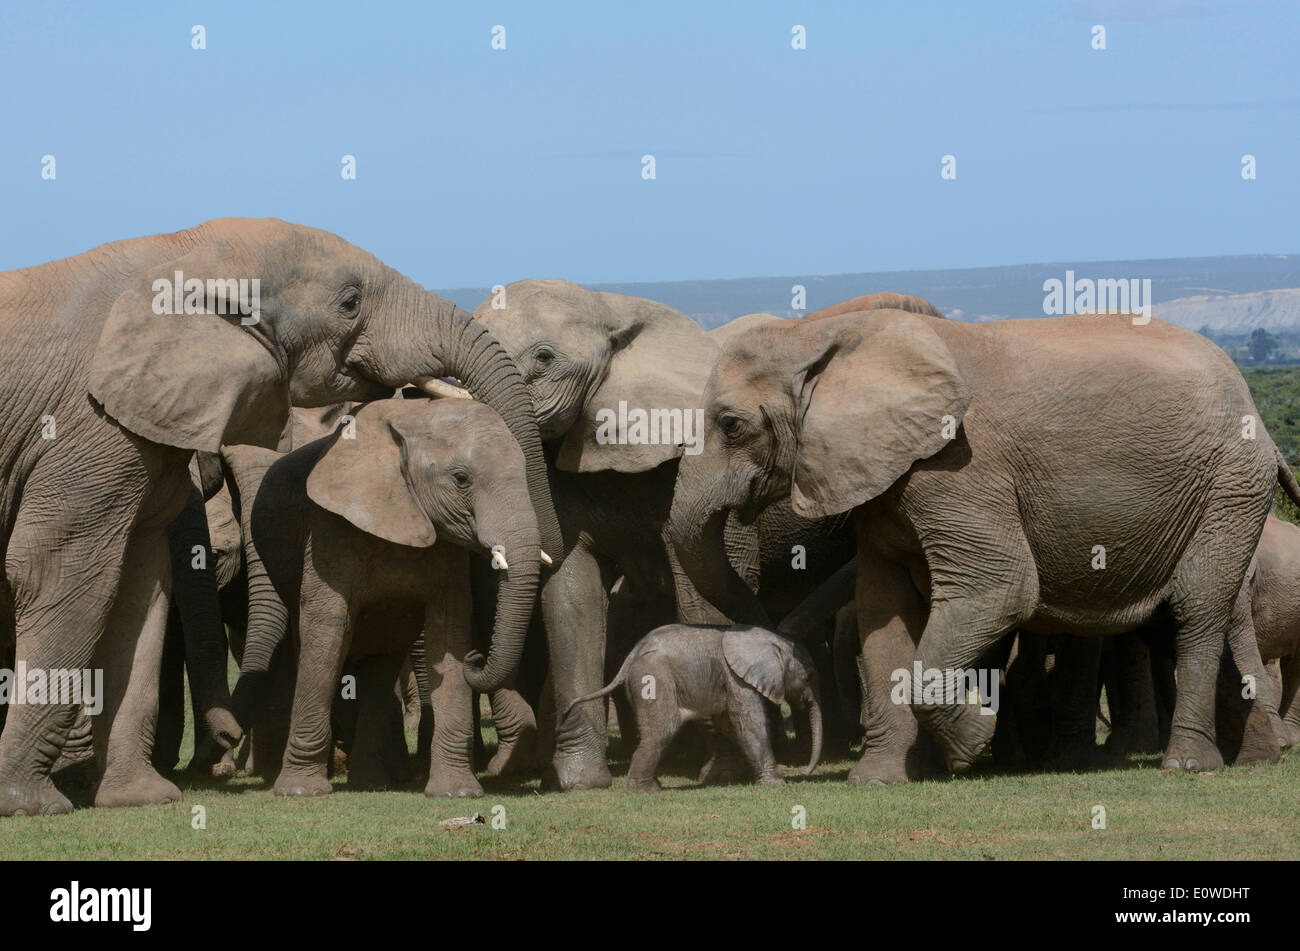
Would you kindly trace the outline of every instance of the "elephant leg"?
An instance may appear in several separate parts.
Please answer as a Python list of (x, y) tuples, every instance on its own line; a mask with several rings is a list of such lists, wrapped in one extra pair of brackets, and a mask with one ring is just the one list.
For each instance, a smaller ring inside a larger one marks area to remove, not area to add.
[[(952, 678), (969, 669), (1005, 635), (1018, 627), (1033, 613), (1033, 599), (1023, 586), (1010, 578), (1006, 584), (986, 586), (964, 595), (934, 601), (916, 653), (924, 677), (943, 676), (941, 700), (926, 697), (927, 682), (919, 677), (911, 677), (911, 705), (917, 717), (941, 743), (949, 770), (958, 774), (967, 772), (989, 743), (996, 728), (996, 718), (983, 708), (948, 695)], [(1089, 691), (1095, 687), (1095, 670)]]
[[(584, 544), (578, 543), (542, 590), (542, 611), (546, 627), (555, 708), (559, 717), (577, 697), (602, 688), (608, 603), (597, 556)], [(608, 787), (612, 781), (606, 760), (607, 738), (606, 705), (588, 702), (572, 709), (555, 727), (555, 753), (543, 779), (544, 787), (565, 790)]]
[(1279, 661), (1279, 671), (1281, 682), (1279, 713), (1282, 722), (1281, 737), (1284, 747), (1289, 748), (1300, 743), (1300, 702), (1297, 698), (1300, 693), (1297, 688), (1300, 684), (1300, 652), (1283, 658)]
[(925, 621), (925, 607), (906, 570), (877, 558), (861, 542), (856, 592), (857, 624), (860, 639), (861, 721), (865, 731), (861, 755), (848, 777), (849, 783), (879, 785), (919, 779), (923, 773), (927, 750), (917, 721), (909, 706), (893, 702), (894, 671), (910, 669)]
[[(472, 772), (473, 737), (476, 712), (472, 706), (472, 690), (464, 679), (462, 659), (471, 649), (472, 641), (470, 600), (467, 590), (447, 586), (445, 597), (429, 602), (424, 623), (425, 655), (434, 720), (430, 752), (430, 769), (425, 794), (432, 797), (479, 797), (484, 791)], [(465, 564), (460, 573), (462, 577), (469, 568)]]
[(431, 695), (423, 633), (410, 648), (410, 659), (418, 694), (419, 714), (416, 745), (416, 765), (424, 772), (428, 771), (434, 723)]
[(1112, 671), (1106, 686), (1112, 732), (1105, 743), (1107, 752), (1119, 755), (1158, 752), (1161, 748), (1154, 676), (1151, 652), (1140, 633), (1134, 632), (1120, 635), (1114, 639), (1111, 661)]
[[(1163, 768), (1207, 771), (1222, 768), (1224, 760), (1216, 744), (1216, 682), (1223, 668), (1224, 631), (1229, 631), (1229, 640), (1245, 631), (1254, 638), (1248, 586), (1242, 585), (1231, 591), (1224, 591), (1224, 577), (1240, 578), (1216, 554), (1212, 543), (1203, 542), (1184, 557), (1184, 563), (1192, 562), (1196, 568), (1176, 573), (1174, 594), (1169, 601), (1176, 627), (1176, 668), (1177, 696), (1171, 723), (1169, 744), (1163, 758)], [(1198, 551), (1203, 557), (1191, 558)]]
[(729, 731), (746, 758), (756, 782), (765, 785), (781, 785), (784, 781), (779, 771), (769, 738), (766, 704), (760, 694), (748, 690), (745, 694), (732, 696), (728, 711)]
[(267, 674), (262, 708), (255, 713), (250, 731), (251, 739), (245, 746), (244, 768), (272, 784), (277, 780), (289, 740), (296, 679), (296, 662), (290, 642), (286, 640), (275, 649)]
[[(1052, 739), (1052, 715), (1051, 684), (1055, 673), (1055, 655), (1049, 650), (1055, 637), (1019, 631), (1014, 656), (1008, 662), (1006, 676), (1007, 694), (1002, 700), (999, 721), (1004, 719), (1014, 725), (1014, 734), (1027, 764), (1039, 765), (1048, 754)], [(1052, 668), (1048, 667), (1048, 656), (1052, 657)]]
[[(312, 796), (329, 794), (332, 790), (326, 773), (332, 747), (332, 708), (346, 657), (352, 641), (354, 619), (343, 596), (322, 583), (309, 584), (305, 576), (299, 612), (300, 644), (289, 734), (274, 792), (279, 796)], [(260, 750), (254, 753), (260, 759)]]
[(215, 568), (215, 560), (202, 493), (191, 484), (183, 509), (167, 528), (173, 592), (172, 607), (177, 614), (184, 644), (184, 660), (190, 688), (194, 723), (194, 755), (189, 766), (196, 770), (208, 770), (221, 759), (224, 752), (237, 746), (243, 732), (233, 714), (227, 677), (228, 649)]
[(489, 776), (509, 775), (526, 772), (533, 768), (537, 761), (537, 725), (534, 712), (514, 686), (512, 678), (510, 684), (493, 691), (490, 696), (491, 711), (497, 735), (497, 751), (488, 763), (487, 772)]
[(365, 658), (357, 666), (357, 705), (356, 728), (348, 763), (348, 789), (378, 789), (401, 784), (409, 775), (401, 703), (394, 690), (407, 655), (404, 650)]
[(100, 648), (106, 690), (104, 708), (94, 725), (97, 760), (103, 765), (103, 775), (95, 799), (96, 806), (130, 806), (180, 800), (180, 790), (157, 772), (152, 763), (152, 749), (158, 714), (160, 672), (170, 604), (171, 564), (165, 531), (138, 532), (128, 545), (121, 586), (109, 617), (106, 633)]
[(1051, 692), (1052, 714), (1052, 737), (1046, 758), (1055, 768), (1072, 770), (1096, 767), (1104, 762), (1103, 752), (1096, 743), (1097, 701), (1097, 687), (1103, 642), (1100, 637), (1062, 636), (1059, 640)]
[[(13, 666), (23, 665), (29, 670), (87, 670), (106, 627), (109, 611), (117, 590), (134, 508), (120, 498), (105, 499), (101, 514), (64, 533), (51, 528), (46, 513), (60, 511), (67, 495), (57, 487), (34, 488), (30, 480), (5, 553), (5, 573), (13, 603)], [(81, 709), (81, 703), (10, 703), (0, 745), (0, 816), (64, 813), (72, 811), (71, 802), (54, 787), (49, 774)], [(119, 532), (90, 535), (90, 526), (122, 526)]]
[(656, 776), (660, 762), (682, 724), (671, 681), (660, 679), (660, 691), (657, 701), (636, 707), (639, 741), (630, 761), (625, 787), (627, 792), (655, 792), (661, 789)]
[(403, 721), (405, 727), (412, 727), (418, 724), (420, 715), (421, 699), (410, 655), (404, 658), (399, 676), (397, 692), (403, 707)]
[(719, 728), (717, 724), (709, 721), (692, 721), (701, 727), (708, 744), (708, 756), (698, 775), (697, 781), (703, 785), (715, 785), (749, 781), (753, 777), (752, 766), (747, 756), (726, 728)]
[(152, 756), (153, 765), (162, 775), (172, 771), (178, 766), (185, 722), (184, 688), (185, 684), (185, 644), (179, 616), (173, 604), (168, 611), (160, 673), (158, 721)]

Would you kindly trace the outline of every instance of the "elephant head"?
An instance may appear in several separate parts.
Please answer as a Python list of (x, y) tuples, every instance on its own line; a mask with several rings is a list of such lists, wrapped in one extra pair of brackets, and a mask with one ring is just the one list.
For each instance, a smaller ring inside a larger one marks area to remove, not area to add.
[(732, 509), (747, 524), (772, 502), (788, 496), (796, 514), (813, 519), (846, 512), (882, 494), (918, 460), (926, 459), (944, 447), (959, 426), (971, 397), (952, 354), (931, 324), (936, 318), (897, 310), (874, 310), (818, 319), (772, 321), (741, 334), (723, 348), (706, 386), (704, 451), (683, 459), (667, 531), (684, 569), (705, 597), (732, 617), (752, 615), (752, 594), (727, 563), (723, 541), (724, 520)]
[[(395, 388), (413, 382), (429, 390), (447, 390), (440, 377), (455, 376), (478, 399), (495, 409), (523, 450), (528, 466), (529, 494), (540, 521), (544, 545), (561, 546), (532, 404), (514, 363), (482, 325), (449, 302), (442, 301), (368, 253), (329, 233), (273, 219), (218, 219), (186, 231), (123, 242), (89, 252), (104, 257), (104, 270), (130, 275), (108, 289), (103, 303), (107, 314), (89, 369), (89, 394), (119, 425), (157, 444), (215, 453), (223, 443), (275, 447), (292, 405), (309, 407), (389, 395)], [(88, 293), (105, 295), (99, 285)]]
[(803, 774), (811, 775), (820, 759), (823, 735), (823, 728), (817, 671), (811, 656), (803, 645), (767, 630), (750, 627), (729, 629), (723, 636), (722, 649), (726, 664), (735, 676), (774, 703), (788, 702), (792, 708), (808, 710), (812, 735), (811, 759)]
[(385, 399), (364, 406), (356, 413), (354, 438), (344, 438), (340, 429), (307, 476), (306, 493), (315, 504), (338, 515), (369, 534), (403, 546), (426, 549), (440, 539), (491, 555), (494, 565), (506, 574), (499, 588), (492, 644), (485, 664), (465, 663), (464, 677), (473, 689), (487, 694), (516, 673), (538, 584), (540, 557), (537, 522), (528, 498), (525, 459), (499, 415), (484, 405), (465, 400)]
[(598, 439), (600, 411), (617, 412), (622, 402), (630, 409), (694, 412), (700, 407), (704, 383), (718, 346), (693, 320), (668, 306), (641, 298), (594, 291), (559, 280), (525, 280), (512, 283), (477, 308), (474, 316), (492, 332), (515, 360), (531, 393), (543, 439), (560, 442), (555, 464), (559, 470), (577, 472), (608, 470), (628, 473), (646, 471), (682, 454), (682, 446), (666, 439), (632, 445)]

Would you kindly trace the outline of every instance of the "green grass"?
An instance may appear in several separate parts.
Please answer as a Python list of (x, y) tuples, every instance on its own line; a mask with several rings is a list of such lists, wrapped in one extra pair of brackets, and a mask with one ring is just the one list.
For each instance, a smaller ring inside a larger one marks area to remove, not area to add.
[[(480, 800), (431, 800), (422, 796), (422, 777), (398, 792), (349, 793), (345, 778), (336, 780), (333, 796), (293, 801), (276, 798), (259, 780), (241, 775), (225, 784), (182, 782), (184, 801), (173, 805), (112, 810), (80, 809), (70, 816), (0, 820), (0, 855), (10, 859), (647, 859), (1300, 859), (1300, 829), (1294, 821), (1294, 791), (1300, 779), (1300, 757), (1269, 767), (1234, 768), (1211, 774), (1174, 774), (1158, 770), (1158, 756), (1117, 761), (1116, 768), (1084, 773), (1015, 773), (998, 771), (987, 758), (971, 776), (884, 788), (848, 786), (849, 760), (825, 763), (810, 780), (791, 775), (785, 787), (730, 786), (700, 787), (684, 775), (666, 774), (662, 794), (632, 796), (622, 791), (626, 762), (615, 759), (613, 789), (540, 795), (537, 780), (482, 780), (487, 794)], [(489, 823), (444, 830), (441, 820), (480, 812)], [(207, 830), (191, 828), (193, 807), (206, 809)], [(1093, 806), (1106, 808), (1106, 829), (1092, 829)], [(496, 806), (505, 807), (506, 828), (494, 829), (489, 821)], [(792, 829), (793, 809), (806, 809), (807, 829)]]

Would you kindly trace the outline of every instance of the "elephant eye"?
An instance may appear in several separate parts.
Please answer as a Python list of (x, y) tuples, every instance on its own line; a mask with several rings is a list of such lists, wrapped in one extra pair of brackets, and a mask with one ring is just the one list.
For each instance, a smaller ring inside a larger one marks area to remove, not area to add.
[(720, 419), (719, 424), (725, 437), (729, 439), (734, 439), (739, 435), (743, 427), (743, 424), (739, 417), (732, 416), (725, 416)]
[(548, 366), (555, 360), (555, 353), (550, 347), (542, 346), (535, 350), (534, 359), (537, 364), (542, 367)]
[(360, 296), (356, 291), (351, 291), (344, 299), (341, 306), (343, 313), (347, 316), (354, 316), (359, 312), (360, 302)]
[(463, 489), (469, 487), (472, 481), (468, 473), (462, 470), (454, 470), (451, 477), (458, 487)]

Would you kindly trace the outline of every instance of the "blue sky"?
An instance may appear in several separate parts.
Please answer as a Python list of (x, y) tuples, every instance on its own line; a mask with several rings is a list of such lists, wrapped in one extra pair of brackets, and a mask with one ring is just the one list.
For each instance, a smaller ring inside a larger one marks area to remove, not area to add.
[[(996, 3), (376, 3), (187, 3), (0, 6), (0, 270), (36, 264), (123, 237), (174, 230), (224, 215), (276, 216), (335, 231), (431, 288), (485, 285), (529, 277), (562, 277), (581, 282), (695, 279), (1089, 260), (1300, 251), (1300, 4), (1174, 0)], [(342, 155), (356, 155), (357, 180), (340, 178)], [(1259, 178), (1242, 181), (1241, 159), (1255, 154)], [(1091, 49), (1092, 25), (1106, 26), (1107, 50)], [(641, 178), (641, 155), (656, 156), (656, 181)], [(807, 50), (790, 49), (793, 25), (806, 27)], [(957, 179), (939, 177), (944, 154), (956, 156)], [(191, 50), (192, 25), (205, 26), (207, 49)], [(492, 27), (506, 27), (506, 51), (491, 50)], [(57, 179), (41, 179), (41, 159), (55, 155)]]

